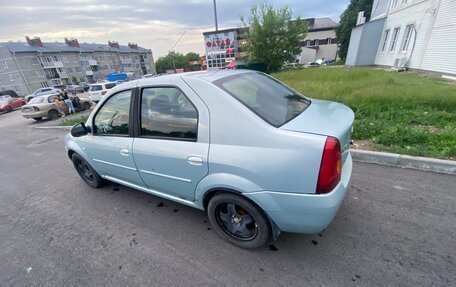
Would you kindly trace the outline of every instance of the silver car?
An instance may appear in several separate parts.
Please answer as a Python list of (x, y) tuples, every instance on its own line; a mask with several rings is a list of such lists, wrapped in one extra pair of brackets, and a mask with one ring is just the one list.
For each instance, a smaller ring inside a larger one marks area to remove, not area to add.
[(178, 74), (144, 79), (125, 83), (111, 90), (95, 108), (86, 123), (74, 126), (64, 140), (68, 155), (81, 178), (91, 187), (100, 187), (107, 180), (206, 211), (215, 231), (231, 243), (243, 248), (257, 248), (276, 238), (282, 232), (317, 233), (325, 229), (335, 216), (342, 202), (351, 176), (352, 160), (349, 150), (354, 115), (351, 109), (339, 103), (309, 99), (266, 74), (245, 70), (226, 70)]

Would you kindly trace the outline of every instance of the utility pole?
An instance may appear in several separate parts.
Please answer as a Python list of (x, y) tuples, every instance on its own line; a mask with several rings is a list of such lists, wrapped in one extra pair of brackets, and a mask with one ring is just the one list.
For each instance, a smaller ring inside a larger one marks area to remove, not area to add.
[(169, 53), (171, 56), (173, 64), (174, 73), (178, 72), (176, 70), (174, 58), (175, 51), (174, 53), (174, 48), (178, 43), (184, 35), (186, 32), (186, 30), (184, 30), (184, 31), (178, 39), (174, 44), (169, 52)]
[(218, 24), (217, 15), (216, 0), (213, 0), (214, 9), (215, 23), (215, 28), (217, 32), (218, 30)]

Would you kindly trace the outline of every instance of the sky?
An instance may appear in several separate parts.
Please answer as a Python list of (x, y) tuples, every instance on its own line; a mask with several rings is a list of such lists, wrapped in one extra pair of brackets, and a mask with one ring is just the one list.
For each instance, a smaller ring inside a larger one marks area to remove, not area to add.
[[(186, 32), (173, 50), (184, 53), (191, 51), (204, 54), (203, 32), (215, 30), (213, 6), (213, 0), (76, 0), (59, 1), (55, 0), (0, 0), (0, 42), (15, 41), (25, 41), (25, 36), (39, 36), (43, 42), (63, 42), (65, 37), (70, 38), (77, 38), (79, 42), (96, 43), (106, 43), (110, 41), (116, 41), (123, 46), (131, 42), (143, 47), (152, 49), (154, 59), (166, 55), (181, 35)], [(295, 17), (308, 18), (330, 17), (337, 22), (343, 10), (348, 6), (349, 0), (269, 0), (277, 8), (287, 5), (291, 8)], [(217, 0), (218, 29), (232, 28), (241, 26), (240, 16), (248, 17), (250, 13), (250, 7), (260, 1), (250, 0)]]

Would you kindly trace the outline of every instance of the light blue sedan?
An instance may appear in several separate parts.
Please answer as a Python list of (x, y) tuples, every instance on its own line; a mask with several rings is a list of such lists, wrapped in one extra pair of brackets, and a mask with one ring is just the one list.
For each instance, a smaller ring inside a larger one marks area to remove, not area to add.
[(206, 211), (215, 231), (234, 245), (244, 248), (257, 248), (276, 238), (281, 232), (320, 233), (333, 219), (343, 200), (352, 171), (352, 160), (349, 150), (354, 115), (350, 108), (338, 103), (307, 98), (275, 79), (263, 73), (246, 70), (221, 70), (170, 75), (131, 81), (112, 89), (95, 108), (86, 123), (75, 125), (65, 139), (66, 150), (81, 178), (92, 187), (100, 187), (107, 180)]

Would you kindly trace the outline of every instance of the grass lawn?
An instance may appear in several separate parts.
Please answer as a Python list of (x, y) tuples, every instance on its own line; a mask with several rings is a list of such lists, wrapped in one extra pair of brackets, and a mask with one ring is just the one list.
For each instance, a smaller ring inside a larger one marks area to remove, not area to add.
[(361, 68), (323, 67), (325, 68), (296, 69), (279, 72), (272, 75), (308, 97), (335, 101), (343, 103), (352, 108), (356, 115), (353, 138), (357, 140), (367, 140), (371, 143), (371, 149), (418, 156), (431, 157), (456, 160), (456, 84), (447, 82), (438, 78), (431, 78), (406, 72), (402, 73), (388, 72), (379, 69)]
[(86, 122), (88, 117), (83, 115), (81, 116), (76, 118), (68, 119), (63, 119), (61, 123), (59, 124), (62, 126), (74, 126), (76, 124), (80, 123), (84, 123)]

